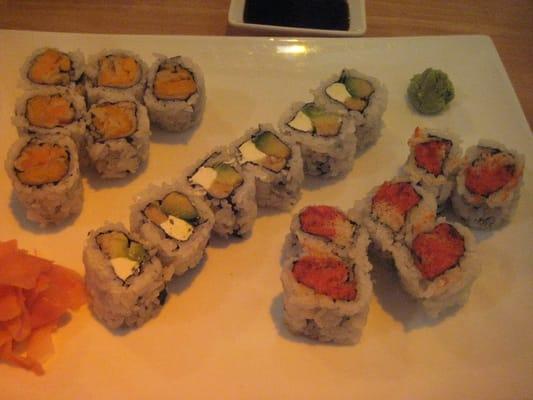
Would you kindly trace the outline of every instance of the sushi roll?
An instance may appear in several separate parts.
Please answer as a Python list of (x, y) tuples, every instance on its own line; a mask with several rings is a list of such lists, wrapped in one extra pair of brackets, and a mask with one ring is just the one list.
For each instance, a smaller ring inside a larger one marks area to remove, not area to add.
[(457, 178), (457, 185), (452, 197), (452, 203), (455, 213), (463, 219), (469, 227), (482, 229), (491, 229), (502, 225), (510, 216), (518, 200), (522, 181), (525, 161), (523, 156), (496, 142), (482, 141), (478, 145), (472, 147), (467, 150)]
[(128, 232), (122, 224), (107, 224), (102, 227), (90, 232), (83, 253), (83, 261), (86, 273), (85, 277), (87, 290), (90, 298), (89, 304), (96, 317), (111, 329), (122, 327), (136, 327), (141, 325), (156, 314), (165, 302), (167, 294), (161, 261), (155, 255), (155, 250), (145, 243), (135, 235)]
[(322, 342), (332, 342), (342, 344), (356, 343), (359, 339), (366, 322), (372, 290), (372, 284), (369, 273), (371, 266), (367, 257), (367, 250), (369, 242), (368, 235), (360, 235), (351, 252), (350, 257), (342, 256), (333, 252), (310, 246), (293, 246), (289, 253), (284, 257), (281, 278), (283, 288), (284, 320), (290, 331)]
[(384, 86), (375, 78), (363, 74), (353, 69), (344, 69), (341, 73), (334, 76), (320, 85), (320, 86), (315, 92), (315, 101), (319, 104), (331, 107), (340, 111), (346, 112), (355, 119), (356, 123), (357, 151), (362, 151), (377, 140), (382, 123), (381, 118), (386, 108), (387, 102), (387, 92)]
[(72, 87), (80, 82), (85, 66), (83, 54), (78, 51), (66, 53), (54, 48), (43, 48), (35, 51), (26, 61), (21, 69), (22, 81), (29, 86), (51, 87), (50, 86)]
[(255, 177), (257, 206), (261, 207), (281, 209), (289, 209), (298, 201), (304, 177), (303, 172), (303, 164), (299, 146), (292, 144), (281, 138), (275, 131), (271, 125), (261, 123), (258, 128), (252, 128), (232, 146), (236, 149), (237, 159), (244, 171)]
[(17, 100), (15, 110), (15, 115), (12, 120), (20, 135), (29, 134), (27, 135), (58, 133), (69, 135), (75, 142), (83, 158), (85, 145), (84, 138), (86, 127), (85, 114), (86, 116), (86, 106), (84, 98), (72, 90), (59, 87), (46, 87), (27, 91), (23, 96)]
[(8, 153), (5, 164), (7, 173), (12, 183), (15, 195), (25, 208), (27, 218), (43, 226), (60, 223), (70, 216), (78, 214), (82, 209), (83, 189), (80, 174), (77, 149), (75, 144), (69, 136), (62, 134), (51, 135), (25, 136), (18, 139), (11, 147)]
[(455, 178), (461, 163), (461, 152), (459, 140), (451, 134), (442, 132), (438, 130), (422, 128), (417, 127), (413, 135), (409, 140), (410, 154), (403, 168), (404, 173), (410, 178), (412, 182), (420, 185), (426, 190), (436, 196), (437, 200), (438, 206), (443, 206), (449, 198), (455, 185)]
[(437, 206), (435, 197), (420, 187), (411, 183), (407, 177), (400, 177), (384, 183), (375, 189), (363, 200), (356, 203), (353, 209), (349, 211), (350, 217), (363, 221), (375, 245), (385, 256), (389, 254), (395, 242), (408, 241), (419, 232), (433, 225), (436, 216)]
[(336, 254), (347, 256), (351, 251), (357, 237), (363, 230), (368, 239), (368, 234), (364, 228), (348, 218), (344, 212), (335, 207), (324, 205), (312, 205), (306, 207), (293, 217), (291, 227), (292, 242), (303, 247), (311, 247), (325, 251), (330, 251)]
[(257, 204), (255, 198), (255, 177), (244, 171), (235, 159), (235, 155), (227, 148), (218, 148), (189, 171), (186, 175), (186, 180), (196, 194), (208, 202), (215, 216), (214, 232), (223, 237), (235, 236), (240, 237), (251, 231), (257, 215)]
[(148, 109), (151, 122), (164, 130), (177, 133), (183, 132), (198, 123), (201, 118), (205, 103), (205, 89), (203, 75), (199, 67), (186, 57), (177, 56), (172, 58), (160, 57), (149, 70), (147, 86), (144, 96), (144, 102)]
[(93, 104), (113, 94), (132, 97), (141, 103), (146, 84), (146, 80), (147, 68), (144, 62), (134, 53), (122, 50), (105, 50), (90, 58), (86, 70), (86, 78), (85, 83), (87, 96), (89, 104)]
[(163, 265), (165, 279), (169, 280), (173, 274), (180, 275), (197, 265), (204, 255), (214, 223), (214, 216), (208, 204), (202, 199), (194, 195), (188, 187), (182, 184), (172, 183), (159, 186), (151, 186), (138, 196), (132, 208), (130, 219), (130, 224), (132, 231), (155, 247)]
[(396, 243), (392, 252), (394, 261), (403, 286), (408, 293), (420, 302), (427, 313), (432, 317), (436, 317), (449, 308), (461, 305), (467, 300), (470, 287), (480, 271), (474, 255), (475, 239), (471, 232), (465, 227), (457, 223), (449, 223), (443, 218), (439, 218), (431, 228), (419, 233), (410, 241), (403, 243)]
[(86, 139), (87, 151), (91, 164), (102, 178), (121, 178), (134, 173), (147, 161), (149, 153), (150, 124), (146, 108), (137, 101), (129, 100), (113, 100), (115, 96), (110, 96), (108, 100), (102, 100), (91, 106), (87, 114), (87, 126)]
[(341, 175), (349, 171), (352, 167), (356, 147), (357, 139), (354, 134), (356, 121), (345, 112), (334, 111), (325, 107), (320, 106), (315, 103), (304, 103), (300, 102), (293, 105), (280, 121), (280, 131), (289, 142), (301, 145), (301, 151), (304, 164), (305, 175), (327, 177), (333, 177)]

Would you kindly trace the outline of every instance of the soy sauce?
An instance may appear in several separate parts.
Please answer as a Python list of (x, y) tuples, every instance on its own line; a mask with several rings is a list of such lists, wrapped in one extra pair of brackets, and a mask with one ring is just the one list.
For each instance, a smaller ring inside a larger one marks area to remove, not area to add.
[(270, 25), (317, 29), (336, 30), (349, 30), (349, 14), (348, 5), (346, 0), (246, 0), (243, 18), (245, 23), (252, 23), (264, 25)]

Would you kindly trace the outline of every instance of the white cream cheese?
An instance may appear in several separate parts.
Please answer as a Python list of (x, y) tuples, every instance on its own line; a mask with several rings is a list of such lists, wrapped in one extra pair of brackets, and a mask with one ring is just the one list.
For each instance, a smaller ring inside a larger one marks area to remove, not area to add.
[(341, 82), (336, 82), (326, 88), (326, 92), (328, 96), (337, 101), (343, 103), (343, 102), (351, 97), (350, 93), (347, 90), (344, 84), (340, 83)]
[(305, 132), (312, 132), (313, 130), (313, 125), (311, 119), (304, 112), (300, 111), (298, 111), (294, 118), (290, 121), (287, 125), (294, 129)]
[(241, 163), (251, 162), (258, 163), (264, 160), (268, 156), (258, 149), (255, 144), (252, 140), (248, 140), (239, 146), (239, 150), (242, 158)]
[(201, 166), (194, 175), (190, 178), (192, 182), (201, 186), (205, 189), (209, 189), (217, 178), (217, 173), (215, 169), (209, 167), (205, 167)]
[(186, 221), (171, 215), (169, 215), (167, 220), (160, 224), (160, 226), (165, 232), (165, 233), (179, 241), (184, 241), (188, 240), (194, 231), (194, 227)]
[(124, 281), (130, 276), (134, 273), (138, 266), (138, 262), (130, 259), (126, 257), (118, 257), (110, 259), (110, 261), (117, 276)]

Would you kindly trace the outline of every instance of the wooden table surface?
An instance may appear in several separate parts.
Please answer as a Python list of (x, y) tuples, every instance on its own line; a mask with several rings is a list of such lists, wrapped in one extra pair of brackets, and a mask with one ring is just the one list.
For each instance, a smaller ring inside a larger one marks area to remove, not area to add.
[[(467, 34), (485, 34), (492, 38), (514, 86), (529, 124), (533, 123), (533, 81), (531, 73), (533, 62), (533, 0), (450, 0), (446, 1), (428, 0), (370, 0), (366, 2), (367, 18), (367, 37)], [(0, 29), (10, 29), (75, 32), (149, 34), (230, 35), (240, 34), (227, 26), (227, 11), (231, 0), (116, 0), (0, 0)]]

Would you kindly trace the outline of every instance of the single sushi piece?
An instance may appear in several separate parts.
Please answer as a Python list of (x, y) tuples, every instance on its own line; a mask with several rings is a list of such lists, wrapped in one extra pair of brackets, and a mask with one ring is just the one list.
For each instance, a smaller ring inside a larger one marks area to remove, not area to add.
[(341, 73), (334, 76), (320, 85), (318, 89), (314, 91), (315, 101), (319, 104), (331, 107), (342, 112), (346, 112), (355, 119), (356, 125), (355, 134), (357, 138), (357, 151), (362, 151), (377, 140), (382, 123), (381, 119), (387, 104), (387, 91), (383, 85), (375, 78), (363, 74), (353, 69), (343, 69)]
[(214, 232), (223, 237), (235, 236), (240, 237), (251, 231), (257, 215), (257, 205), (255, 197), (256, 192), (255, 177), (244, 171), (236, 160), (235, 155), (229, 148), (222, 147), (216, 149), (205, 158), (199, 162), (185, 174), (186, 180), (196, 195), (205, 199), (209, 204), (215, 216)]
[(80, 82), (85, 66), (83, 54), (79, 51), (71, 52), (66, 53), (54, 48), (41, 48), (32, 53), (25, 62), (21, 70), (22, 81), (28, 85), (46, 87), (55, 86), (66, 87), (72, 87), (76, 85)]
[(85, 137), (86, 123), (85, 119), (86, 111), (86, 106), (84, 98), (73, 90), (57, 87), (44, 87), (38, 89), (30, 90), (17, 100), (15, 108), (15, 114), (12, 120), (20, 135), (34, 135), (56, 133), (61, 133), (70, 136), (76, 144), (80, 153), (80, 157), (84, 162)]
[(397, 242), (391, 252), (403, 286), (408, 293), (420, 302), (425, 310), (430, 316), (435, 317), (450, 308), (462, 305), (466, 302), (470, 288), (480, 270), (474, 255), (475, 239), (471, 232), (461, 224), (448, 222), (443, 218), (438, 218), (432, 228), (417, 234), (412, 241), (402, 243)]
[(15, 195), (25, 208), (27, 218), (43, 226), (60, 223), (70, 216), (78, 214), (81, 210), (83, 197), (83, 189), (80, 174), (77, 149), (75, 144), (69, 136), (62, 134), (49, 134), (51, 135), (25, 136), (18, 139), (11, 147), (6, 158), (5, 167), (12, 184)]
[(496, 142), (488, 141), (481, 141), (478, 145), (467, 149), (460, 171), (457, 176), (457, 185), (452, 197), (452, 203), (455, 213), (463, 219), (467, 225), (473, 228), (488, 229), (499, 227), (507, 221), (518, 201), (522, 181), (525, 162), (524, 156)]
[(86, 78), (85, 82), (87, 97), (89, 104), (93, 104), (112, 95), (129, 96), (141, 102), (146, 84), (147, 67), (140, 57), (134, 53), (122, 50), (105, 50), (89, 58), (86, 70)]
[(230, 147), (235, 149), (238, 160), (244, 171), (255, 177), (256, 193), (256, 199), (258, 207), (281, 209), (289, 209), (298, 201), (304, 177), (302, 160), (299, 145), (291, 143), (280, 137), (271, 124), (260, 124), (258, 128), (250, 129)]
[(165, 279), (169, 280), (173, 275), (180, 275), (193, 268), (200, 262), (204, 255), (215, 220), (214, 215), (206, 201), (194, 194), (188, 186), (178, 183), (164, 184), (159, 186), (151, 185), (142, 193), (138, 195), (132, 207), (130, 218), (130, 225), (132, 230), (158, 250), (157, 254), (163, 265)]
[(166, 131), (180, 133), (194, 126), (200, 121), (205, 103), (206, 95), (203, 75), (199, 67), (190, 58), (179, 56), (169, 58), (162, 56), (155, 61), (148, 74), (148, 80), (144, 98), (144, 102), (149, 112), (151, 122)]
[(355, 128), (355, 119), (345, 112), (321, 106), (313, 102), (307, 103), (299, 102), (292, 105), (287, 113), (281, 117), (280, 126), (280, 131), (289, 142), (301, 145), (302, 157), (304, 161), (304, 171), (307, 176), (335, 177), (346, 173), (352, 168), (356, 147), (357, 139), (354, 134)]
[(455, 185), (455, 178), (461, 164), (461, 152), (459, 139), (449, 133), (434, 129), (422, 128), (417, 127), (409, 140), (410, 154), (403, 168), (404, 173), (410, 178), (412, 182), (420, 185), (426, 190), (432, 193), (436, 198), (439, 206), (443, 206), (450, 197)]
[(350, 217), (362, 220), (377, 248), (387, 255), (391, 252), (395, 242), (409, 241), (420, 232), (425, 230), (433, 225), (436, 217), (437, 207), (435, 196), (409, 181), (407, 177), (400, 177), (386, 182), (374, 189), (370, 193), (364, 200), (357, 202), (349, 212)]
[(87, 128), (86, 137), (87, 151), (91, 164), (102, 178), (121, 178), (134, 173), (147, 161), (149, 153), (150, 124), (146, 108), (138, 102), (133, 100), (120, 100), (120, 96), (112, 95), (106, 100), (102, 100), (91, 106), (87, 114)]
[(342, 257), (337, 254), (309, 246), (293, 246), (282, 262), (281, 280), (283, 288), (284, 320), (291, 332), (324, 342), (333, 342), (343, 344), (355, 343), (359, 340), (366, 322), (372, 290), (372, 285), (369, 273), (371, 267), (367, 257), (369, 239), (367, 235), (356, 242), (350, 257)]
[(128, 232), (122, 224), (108, 224), (90, 232), (83, 253), (86, 285), (90, 298), (89, 304), (96, 317), (111, 329), (122, 327), (137, 327), (156, 315), (166, 300), (167, 294), (161, 262), (155, 254), (156, 250), (144, 242), (134, 234)]
[(347, 257), (355, 245), (357, 239), (362, 235), (366, 237), (365, 241), (368, 241), (368, 234), (363, 226), (351, 219), (341, 210), (335, 207), (324, 205), (312, 205), (304, 208), (297, 214), (293, 217), (290, 230), (293, 244), (303, 247), (309, 247)]

